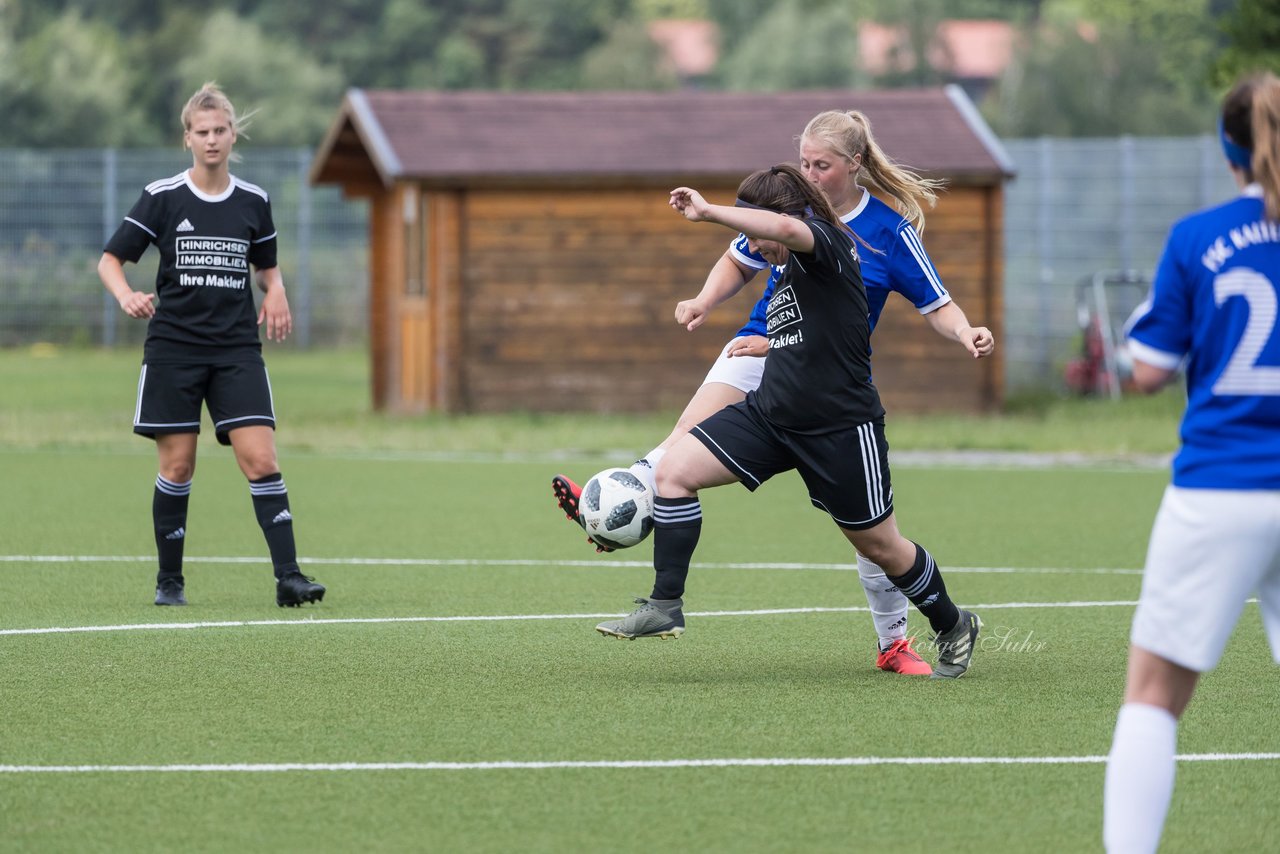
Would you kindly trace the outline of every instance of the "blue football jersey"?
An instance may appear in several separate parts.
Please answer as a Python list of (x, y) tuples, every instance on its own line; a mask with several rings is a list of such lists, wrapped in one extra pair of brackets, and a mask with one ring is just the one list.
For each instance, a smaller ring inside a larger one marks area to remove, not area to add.
[[(863, 189), (862, 200), (855, 209), (841, 218), (872, 250), (859, 246), (859, 258), (868, 300), (870, 328), (874, 330), (890, 293), (895, 291), (911, 302), (921, 314), (928, 314), (952, 300), (926, 252), (915, 228), (890, 206)], [(763, 296), (754, 306), (748, 322), (736, 335), (765, 335), (766, 308), (781, 272), (774, 268)], [(733, 256), (746, 266), (761, 269), (769, 265), (760, 257), (748, 251), (746, 236), (739, 234), (732, 245)]]
[(1277, 289), (1280, 285), (1280, 225), (1266, 220), (1259, 185), (1250, 185), (1239, 198), (1182, 219), (1172, 227), (1147, 300), (1136, 309), (1128, 325), (1129, 351), (1135, 359), (1169, 371), (1185, 365), (1188, 404), (1180, 428), (1181, 447), (1174, 459), (1172, 482), (1178, 487), (1216, 489), (1280, 489), (1280, 333), (1277, 329)]

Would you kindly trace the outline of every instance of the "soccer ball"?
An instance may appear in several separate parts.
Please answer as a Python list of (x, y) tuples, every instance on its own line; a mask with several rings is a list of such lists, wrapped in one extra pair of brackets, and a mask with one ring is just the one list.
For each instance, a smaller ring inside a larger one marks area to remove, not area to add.
[(628, 548), (641, 542), (651, 533), (653, 525), (653, 492), (627, 468), (609, 468), (593, 476), (584, 486), (579, 501), (579, 512), (586, 531), (593, 541), (610, 549)]

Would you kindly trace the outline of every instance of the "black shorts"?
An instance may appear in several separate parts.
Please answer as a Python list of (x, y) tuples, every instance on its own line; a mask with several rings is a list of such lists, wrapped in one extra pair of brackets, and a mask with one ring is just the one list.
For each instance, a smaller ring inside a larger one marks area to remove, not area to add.
[(247, 361), (212, 365), (182, 364), (143, 364), (140, 374), (134, 420), (134, 433), (154, 439), (157, 435), (179, 433), (200, 433), (201, 405), (206, 403), (219, 444), (230, 445), (229, 431), (241, 427), (259, 425), (275, 427), (273, 401), (269, 380), (264, 363)]
[(853, 531), (874, 527), (892, 513), (892, 491), (883, 418), (850, 428), (814, 435), (797, 433), (775, 426), (759, 412), (750, 396), (747, 400), (727, 407), (698, 424), (691, 432), (752, 492), (775, 474), (796, 469), (807, 486), (812, 504), (829, 514), (839, 527)]

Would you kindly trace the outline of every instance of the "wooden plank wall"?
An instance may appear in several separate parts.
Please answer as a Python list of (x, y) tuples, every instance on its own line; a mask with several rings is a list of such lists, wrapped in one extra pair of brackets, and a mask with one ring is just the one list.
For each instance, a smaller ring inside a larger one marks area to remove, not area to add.
[(959, 344), (939, 336), (911, 304), (897, 295), (891, 295), (873, 336), (873, 376), (888, 412), (988, 411), (1002, 404), (1002, 324), (1000, 249), (999, 191), (995, 188), (961, 187), (946, 192), (935, 210), (927, 212), (923, 242), (953, 300), (963, 309), (971, 325), (990, 327), (998, 343), (994, 356), (976, 361)]
[[(706, 326), (691, 334), (673, 322), (675, 302), (695, 295), (735, 234), (719, 226), (686, 222), (667, 206), (667, 193), (660, 190), (535, 190), (520, 192), (468, 192), (466, 202), (462, 324), (467, 343), (463, 379), (470, 411), (532, 410), (621, 412), (683, 407), (723, 345), (740, 326), (765, 283), (763, 275), (744, 293), (725, 303)], [(706, 188), (712, 199), (732, 200), (733, 187)]]
[[(738, 330), (765, 283), (763, 274), (718, 310), (705, 326), (691, 334), (673, 322), (675, 302), (695, 295), (734, 234), (718, 225), (688, 223), (670, 210), (663, 190), (528, 190), (461, 191), (433, 198), (430, 228), (431, 400), (427, 407), (459, 412), (538, 411), (624, 412), (682, 408), (727, 340)], [(999, 406), (1002, 394), (1000, 358), (973, 361), (958, 344), (940, 338), (905, 300), (892, 296), (873, 340), (875, 377), (889, 411), (979, 411)], [(924, 241), (946, 285), (973, 323), (991, 326), (1000, 342), (999, 188), (966, 187), (949, 191), (929, 215)], [(700, 187), (714, 201), (729, 202), (734, 186)]]

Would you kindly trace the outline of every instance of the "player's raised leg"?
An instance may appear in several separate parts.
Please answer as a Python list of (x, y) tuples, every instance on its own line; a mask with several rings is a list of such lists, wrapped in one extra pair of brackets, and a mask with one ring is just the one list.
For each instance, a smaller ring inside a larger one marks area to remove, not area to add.
[(697, 490), (734, 482), (738, 479), (697, 439), (687, 434), (671, 448), (657, 473), (658, 494), (655, 498), (654, 515), (654, 557), (655, 579), (651, 596), (635, 600), (641, 606), (620, 620), (603, 622), (595, 627), (602, 635), (631, 639), (639, 637), (678, 637), (684, 632), (683, 595), (691, 559), (700, 537), (702, 518)]

